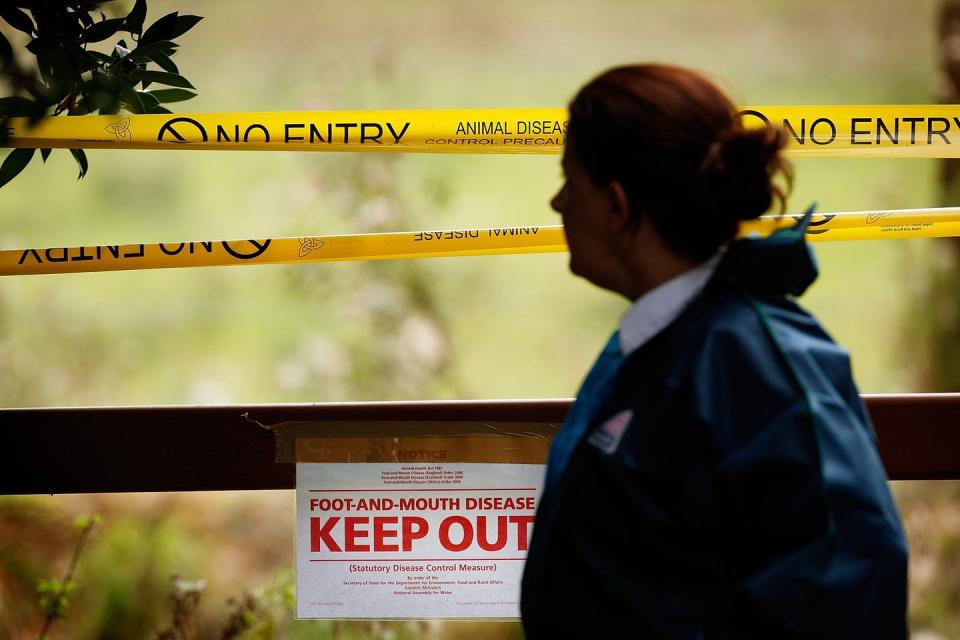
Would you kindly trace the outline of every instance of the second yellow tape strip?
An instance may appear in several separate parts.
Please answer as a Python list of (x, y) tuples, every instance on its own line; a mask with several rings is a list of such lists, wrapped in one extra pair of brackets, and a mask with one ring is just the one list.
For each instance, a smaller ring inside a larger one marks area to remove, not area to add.
[[(0, 275), (22, 275), (238, 265), (465, 256), (556, 252), (567, 251), (562, 226), (532, 226), (483, 229), (438, 230), (408, 232), (218, 241), (173, 242), (6, 250), (0, 251)], [(808, 241), (829, 241), (960, 236), (960, 208), (926, 209), (853, 212), (815, 215), (807, 231)], [(766, 235), (777, 229), (792, 226), (799, 216), (766, 216), (741, 226), (741, 236)]]

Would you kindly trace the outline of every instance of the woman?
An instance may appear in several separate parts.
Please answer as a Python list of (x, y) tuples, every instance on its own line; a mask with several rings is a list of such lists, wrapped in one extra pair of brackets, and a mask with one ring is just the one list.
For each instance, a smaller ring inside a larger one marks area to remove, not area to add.
[(731, 100), (700, 74), (673, 66), (645, 65), (612, 69), (586, 85), (572, 101), (563, 166), (567, 181), (551, 203), (563, 218), (572, 272), (634, 301), (586, 380), (553, 445), (523, 581), (522, 612), (528, 638), (555, 637), (583, 630), (620, 631), (636, 638), (716, 639), (721, 638), (906, 638), (907, 548), (870, 425), (851, 375), (847, 354), (790, 298), (801, 295), (818, 274), (802, 235), (809, 215), (797, 227), (764, 239), (734, 240), (740, 221), (758, 217), (784, 196), (773, 180), (779, 172), (789, 175), (781, 154), (785, 138), (775, 129), (743, 129)]

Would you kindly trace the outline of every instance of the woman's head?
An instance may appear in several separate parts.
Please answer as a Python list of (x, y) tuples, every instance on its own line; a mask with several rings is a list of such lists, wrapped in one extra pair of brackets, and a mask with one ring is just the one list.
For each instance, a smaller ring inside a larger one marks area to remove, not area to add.
[[(739, 221), (755, 218), (767, 211), (776, 199), (783, 203), (784, 194), (773, 182), (775, 174), (782, 171), (789, 181), (790, 174), (780, 154), (785, 141), (782, 133), (774, 128), (744, 129), (735, 106), (717, 86), (695, 71), (664, 65), (640, 65), (611, 69), (590, 82), (572, 99), (564, 163), (584, 172), (594, 188), (603, 190), (618, 184), (625, 200), (631, 224), (635, 229), (649, 223), (667, 247), (689, 261), (698, 262), (709, 257), (735, 237)], [(554, 208), (564, 207), (564, 191), (554, 201)]]

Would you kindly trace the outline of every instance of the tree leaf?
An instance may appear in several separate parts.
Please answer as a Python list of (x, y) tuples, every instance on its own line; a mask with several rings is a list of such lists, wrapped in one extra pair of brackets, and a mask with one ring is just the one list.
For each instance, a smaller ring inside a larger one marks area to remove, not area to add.
[(134, 6), (126, 18), (126, 29), (132, 34), (140, 35), (143, 30), (143, 25), (146, 15), (147, 9), (146, 0), (136, 0)]
[(193, 28), (197, 23), (203, 19), (201, 16), (189, 15), (179, 16), (177, 20), (170, 39), (176, 38)]
[(186, 78), (177, 74), (162, 71), (144, 70), (139, 75), (141, 79), (160, 84), (182, 88), (191, 89), (196, 89)]
[(159, 103), (169, 103), (189, 100), (197, 95), (196, 93), (183, 89), (162, 89), (149, 92), (147, 93), (156, 98)]
[(110, 92), (105, 90), (102, 86), (92, 83), (88, 83), (85, 87), (83, 94), (85, 103), (88, 109), (88, 113), (96, 113), (103, 107), (107, 106), (111, 100)]
[(32, 105), (32, 110), (29, 116), (29, 122), (31, 127), (48, 115), (47, 113), (48, 109), (46, 108), (49, 106), (39, 102), (37, 102)]
[(40, 150), (41, 152), (41, 157), (44, 164), (47, 160), (53, 149), (49, 148), (44, 148)]
[(25, 48), (36, 56), (40, 56), (44, 52), (47, 45), (47, 39), (42, 37), (38, 37), (31, 40), (25, 47)]
[(88, 57), (93, 61), (98, 64), (105, 64), (111, 62), (111, 58), (109, 55), (96, 51), (90, 50), (85, 52)]
[(153, 53), (159, 52), (169, 56), (168, 49), (176, 49), (178, 45), (167, 40), (161, 40), (149, 43), (144, 43), (142, 37), (139, 44), (130, 54), (132, 59), (144, 61), (148, 60)]
[(0, 4), (0, 17), (14, 28), (28, 34), (32, 34), (34, 30), (33, 22), (27, 14), (14, 6), (10, 6), (6, 1)]
[(12, 46), (2, 32), (0, 32), (0, 60), (11, 61), (13, 58)]
[(75, 115), (86, 115), (90, 113), (90, 110), (85, 100), (81, 99), (76, 102), (76, 104), (68, 111), (68, 115), (72, 116)]
[[(150, 113), (152, 109), (159, 105), (159, 100), (152, 92), (138, 92), (138, 96), (142, 103), (144, 108), (143, 113)], [(185, 91), (179, 89), (175, 91)]]
[(13, 97), (0, 98), (0, 117), (29, 117), (33, 112), (35, 106), (34, 102), (24, 97), (12, 96)]
[[(87, 28), (93, 25), (94, 23), (93, 17), (86, 11), (75, 11), (71, 13), (77, 17), (77, 18), (84, 28)], [(101, 16), (103, 16), (101, 11)]]
[(80, 79), (76, 70), (78, 62), (73, 59), (69, 51), (64, 48), (59, 48), (54, 51), (50, 59), (51, 79), (46, 94), (47, 101), (55, 104), (61, 101), (74, 90), (74, 86), (79, 83)]
[(149, 59), (154, 62), (163, 69), (168, 72), (176, 74), (179, 74), (179, 70), (174, 62), (165, 54), (159, 51), (157, 51), (148, 56)]
[(70, 152), (79, 166), (79, 171), (78, 180), (84, 178), (88, 171), (88, 162), (85, 153), (82, 149), (70, 149)]
[(18, 175), (29, 163), (37, 149), (31, 148), (14, 148), (7, 156), (0, 167), (0, 189)]
[(152, 108), (147, 111), (147, 113), (154, 114), (172, 114), (173, 112), (166, 108), (159, 105)]
[(144, 113), (146, 109), (144, 104), (140, 97), (140, 94), (131, 87), (125, 87), (122, 92), (121, 95), (124, 105), (133, 113), (137, 114)]
[(170, 40), (177, 22), (178, 12), (173, 12), (162, 17), (152, 24), (140, 37), (140, 43), (144, 44), (160, 40)]
[(84, 31), (84, 40), (89, 43), (98, 42), (105, 40), (119, 31), (125, 24), (126, 18), (116, 18), (100, 21)]

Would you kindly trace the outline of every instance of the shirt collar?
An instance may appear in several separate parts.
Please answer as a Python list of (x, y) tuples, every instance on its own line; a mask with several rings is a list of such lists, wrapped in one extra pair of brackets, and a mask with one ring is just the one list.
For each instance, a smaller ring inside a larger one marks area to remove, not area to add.
[(629, 355), (673, 322), (707, 283), (716, 269), (721, 257), (720, 252), (710, 259), (654, 288), (638, 298), (622, 317), (620, 321), (620, 345), (624, 357)]

